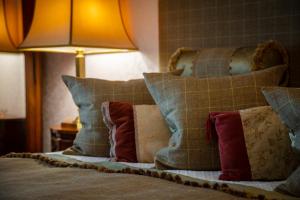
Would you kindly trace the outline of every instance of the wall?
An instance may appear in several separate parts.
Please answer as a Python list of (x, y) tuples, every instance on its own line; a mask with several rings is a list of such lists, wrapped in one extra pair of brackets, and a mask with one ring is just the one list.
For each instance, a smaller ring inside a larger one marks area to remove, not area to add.
[(129, 53), (119, 53), (99, 55), (90, 55), (86, 56), (86, 77), (95, 78), (99, 78), (109, 80), (126, 80), (133, 79), (142, 78), (142, 73), (147, 71), (151, 71), (158, 70), (158, 67), (153, 68), (153, 65), (149, 65), (145, 59), (147, 54), (143, 52), (131, 52)]
[[(128, 19), (131, 23), (127, 24), (131, 36), (133, 41), (139, 49), (139, 52), (112, 54), (96, 55), (91, 55), (86, 57), (86, 73), (87, 77), (101, 78), (111, 80), (124, 80), (141, 78), (143, 72), (158, 71), (159, 56), (158, 29), (158, 0), (149, 0), (145, 1), (137, 0), (123, 0), (124, 6)], [(77, 114), (77, 109), (69, 92), (61, 80), (61, 75), (66, 74), (75, 75), (75, 59), (73, 55), (50, 53), (43, 55), (43, 74), (44, 78), (43, 83), (43, 135), (44, 151), (50, 151), (50, 135), (49, 128), (51, 125), (58, 124), (66, 118), (74, 118)]]
[(5, 53), (1, 53), (0, 56), (1, 63), (0, 66), (1, 71), (0, 76), (0, 111), (5, 112), (8, 116), (20, 118), (25, 118), (26, 114), (25, 85), (25, 76), (24, 69), (25, 64), (24, 62), (24, 54)]
[(62, 82), (61, 75), (75, 75), (75, 56), (70, 54), (62, 54), (51, 53), (43, 55), (43, 60), (42, 64), (43, 68), (43, 90), (42, 88), (43, 96), (43, 100), (42, 104), (43, 108), (43, 142), (44, 150), (49, 151), (50, 149), (50, 134), (49, 127), (56, 124), (60, 123), (64, 119), (70, 117), (76, 118), (75, 117), (77, 114), (77, 109), (68, 90)]
[(162, 70), (166, 70), (166, 64), (171, 54), (179, 47), (201, 48), (210, 47), (227, 47), (252, 46), (264, 40), (275, 39), (282, 43), (287, 49), (290, 55), (290, 73), (291, 77), (290, 84), (293, 86), (300, 86), (300, 27), (300, 0), (294, 0), (210, 0), (159, 0), (160, 38), (160, 62)]

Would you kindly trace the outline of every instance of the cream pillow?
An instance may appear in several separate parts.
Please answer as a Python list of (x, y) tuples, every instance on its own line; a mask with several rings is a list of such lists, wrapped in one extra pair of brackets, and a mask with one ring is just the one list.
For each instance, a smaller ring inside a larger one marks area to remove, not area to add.
[(167, 147), (170, 136), (170, 132), (168, 127), (163, 117), (160, 112), (158, 105), (134, 105), (133, 108), (134, 116), (135, 136), (136, 150), (137, 158), (138, 162), (149, 163), (154, 163), (154, 157), (157, 151), (164, 147)]

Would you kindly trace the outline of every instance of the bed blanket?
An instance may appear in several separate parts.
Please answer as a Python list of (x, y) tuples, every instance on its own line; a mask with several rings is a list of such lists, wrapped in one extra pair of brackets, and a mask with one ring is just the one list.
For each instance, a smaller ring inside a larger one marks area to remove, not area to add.
[(119, 163), (109, 162), (105, 162), (89, 164), (61, 156), (57, 155), (33, 154), (26, 153), (20, 154), (11, 153), (0, 159), (0, 199), (20, 199), (24, 200), (29, 199), (128, 199), (201, 199), (214, 199), (231, 200), (248, 198), (257, 199), (297, 199), (292, 197), (287, 196), (274, 192), (270, 192), (250, 187), (243, 186), (235, 184), (220, 184), (201, 180), (174, 174), (154, 169), (146, 169), (130, 167)]

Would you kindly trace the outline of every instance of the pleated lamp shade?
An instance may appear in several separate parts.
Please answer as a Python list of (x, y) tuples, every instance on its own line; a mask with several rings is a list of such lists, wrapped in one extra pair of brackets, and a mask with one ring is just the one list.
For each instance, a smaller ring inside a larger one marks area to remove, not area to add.
[(36, 0), (35, 5), (33, 20), (28, 34), (23, 42), (20, 46), (20, 49), (32, 51), (51, 51), (58, 52), (75, 53), (79, 51), (83, 52), (83, 54), (119, 52), (133, 50), (137, 49), (130, 39), (125, 28), (120, 7), (120, 3), (119, 0)]
[(0, 0), (0, 52), (16, 52), (18, 51), (17, 46), (21, 43), (23, 38), (22, 17), (22, 4), (21, 0)]

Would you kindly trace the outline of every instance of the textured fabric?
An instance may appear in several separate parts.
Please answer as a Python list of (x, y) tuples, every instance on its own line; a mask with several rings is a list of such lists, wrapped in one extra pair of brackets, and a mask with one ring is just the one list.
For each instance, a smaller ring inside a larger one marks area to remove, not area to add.
[(249, 47), (242, 47), (235, 50), (231, 58), (230, 64), (230, 74), (241, 74), (263, 69), (277, 65), (284, 64), (288, 65), (289, 61), (287, 52), (283, 46), (277, 41), (270, 40), (259, 44), (257, 46)]
[(110, 156), (113, 161), (124, 162), (137, 162), (135, 144), (135, 137), (134, 124), (133, 111), (132, 104), (127, 103), (123, 102), (103, 102), (101, 108), (103, 116), (103, 120), (109, 130), (110, 152)]
[[(231, 200), (244, 199), (222, 192), (205, 188), (187, 186), (164, 180), (147, 176), (138, 176), (133, 174), (115, 173), (101, 173), (96, 170), (75, 168), (71, 167), (50, 167), (31, 159), (9, 158), (11, 159), (0, 159), (0, 173), (1, 177), (0, 182), (0, 198), (4, 200), (14, 200), (18, 199), (27, 200), (39, 199), (48, 200), (58, 199), (67, 200), (81, 199), (96, 200), (102, 199), (105, 200), (121, 199), (128, 200), (156, 200), (177, 199), (205, 200), (208, 198), (214, 199)], [(248, 187), (240, 188), (241, 191)], [(260, 195), (260, 190), (255, 193)]]
[(288, 65), (289, 61), (288, 55), (286, 50), (278, 41), (270, 40), (257, 44), (256, 46), (235, 48), (202, 48), (194, 50), (186, 48), (178, 48), (172, 56), (170, 57), (168, 65), (169, 70), (184, 69), (182, 76), (189, 76), (193, 75), (196, 77), (203, 77), (222, 76), (231, 74), (234, 75), (247, 73), (278, 65), (282, 65), (284, 64)]
[(238, 111), (240, 112), (248, 156), (251, 168), (252, 177), (253, 179), (274, 180), (278, 180), (287, 178), (297, 165), (297, 161), (295, 155), (293, 154), (288, 135), (288, 130), (282, 123), (276, 113), (268, 105), (263, 107), (252, 108)]
[(229, 65), (230, 65), (229, 70), (230, 74), (234, 75), (235, 74), (241, 74), (250, 72), (256, 70), (252, 70), (253, 56), (253, 52), (255, 51), (255, 47), (240, 47), (242, 48), (238, 48), (234, 51)]
[(285, 183), (282, 184), (278, 186), (275, 190), (276, 191), (295, 196), (300, 197), (300, 165), (288, 178)]
[(159, 0), (159, 54), (161, 71), (166, 71), (169, 58), (176, 49), (182, 47), (186, 47), (194, 49), (223, 47), (228, 48), (255, 46), (259, 43), (267, 39), (275, 39), (280, 41), (287, 49), (290, 56), (290, 86), (296, 87), (300, 87), (300, 39), (299, 35), (300, 25), (300, 5), (298, 0), (245, 0), (235, 0), (231, 1), (227, 0), (189, 0)]
[(145, 81), (148, 88), (155, 101), (159, 106), (162, 113), (169, 126), (172, 135), (169, 142), (169, 146), (160, 150), (155, 157), (156, 166), (160, 168), (171, 168), (201, 170), (214, 170), (220, 168), (218, 153), (218, 149), (216, 144), (207, 144), (205, 141), (205, 123), (209, 112), (218, 111), (230, 111), (267, 104), (260, 91), (262, 86), (274, 86), (279, 85), (282, 76), (287, 70), (287, 66), (278, 66), (244, 75), (230, 76), (210, 78), (178, 77), (166, 74), (152, 73), (144, 73)]
[(200, 49), (195, 60), (194, 59), (193, 70), (193, 76), (201, 78), (204, 77), (211, 77), (229, 75), (229, 64), (231, 57), (232, 54), (235, 49), (233, 48), (202, 48), (204, 49)]
[(63, 76), (63, 80), (71, 93), (75, 104), (78, 106), (80, 119), (83, 127), (76, 136), (72, 147), (64, 153), (83, 155), (98, 156), (109, 156), (109, 149), (108, 130), (102, 119), (101, 104), (105, 101), (126, 101), (135, 104), (154, 104), (153, 100), (146, 87), (143, 79), (127, 81), (110, 81), (98, 79), (86, 78), (85, 79), (68, 76)]
[(238, 112), (232, 112), (210, 113), (210, 120), (214, 122), (213, 126), (218, 134), (218, 139), (221, 163), (222, 173), (219, 179), (230, 180), (284, 180), (293, 171), (298, 164), (295, 153), (293, 154), (288, 137), (288, 131), (272, 108), (268, 106), (263, 106), (241, 110)]
[[(5, 200), (14, 199), (50, 199), (135, 199), (195, 199), (199, 200), (204, 199), (211, 199), (234, 200), (240, 197), (255, 199), (290, 199), (289, 196), (244, 186), (234, 183), (219, 184), (215, 182), (209, 182), (205, 180), (195, 179), (180, 175), (176, 175), (169, 173), (152, 169), (146, 170), (136, 168), (132, 168), (118, 163), (110, 162), (95, 163), (91, 164), (75, 161), (71, 159), (65, 160), (61, 158), (52, 158), (41, 154), (39, 160), (16, 158), (0, 158), (0, 173), (1, 177), (0, 182), (0, 197)], [(59, 167), (61, 165), (70, 167)], [(137, 176), (138, 173), (143, 173)]]
[(208, 134), (217, 134), (218, 138), (220, 160), (221, 164), (222, 173), (219, 177), (220, 180), (243, 181), (241, 180), (251, 180), (251, 168), (249, 162), (244, 136), (243, 128), (239, 112), (213, 112), (209, 114), (207, 130)]
[(180, 48), (175, 51), (175, 53), (170, 57), (168, 65), (169, 70), (184, 69), (182, 76), (186, 76), (205, 77), (220, 76), (229, 75), (229, 65), (231, 56), (235, 49), (233, 48), (204, 48), (196, 50), (185, 48)]
[(184, 71), (184, 69), (176, 69), (174, 70), (173, 70), (167, 73), (173, 74), (171, 75), (181, 76)]
[(162, 148), (168, 146), (168, 142), (170, 137), (170, 131), (157, 105), (134, 105), (133, 108), (134, 115), (135, 137), (136, 150), (137, 158), (138, 162), (147, 163), (154, 163), (154, 157), (157, 151)]
[(267, 88), (263, 88), (262, 91), (267, 101), (272, 107), (279, 115), (282, 121), (287, 125), (290, 130), (290, 137), (292, 142), (292, 146), (297, 150), (300, 152), (300, 88), (293, 88), (273, 87), (269, 87)]
[[(190, 177), (197, 179), (201, 179), (203, 180), (216, 182), (220, 184), (225, 183), (231, 183), (231, 182), (220, 180), (218, 178), (221, 173), (221, 171), (202, 171), (182, 170), (164, 170), (171, 173), (187, 176)], [(285, 181), (281, 181), (275, 180), (277, 181), (240, 181), (235, 183), (238, 184), (258, 188), (269, 191), (273, 191), (276, 187), (284, 182)], [(91, 163), (95, 163), (99, 162), (108, 161), (109, 159), (110, 158), (100, 157), (81, 156), (75, 155), (66, 155), (61, 153), (63, 152), (50, 152), (45, 154), (53, 156), (51, 155), (57, 156), (57, 155), (69, 158), (76, 159), (76, 160)], [(154, 163), (134, 163), (122, 162), (122, 164), (124, 164), (128, 166), (139, 168), (153, 169), (155, 167)]]
[(185, 48), (178, 48), (171, 56), (168, 63), (168, 69), (171, 71), (178, 69), (183, 69), (184, 71), (183, 70), (182, 76), (191, 76), (193, 73), (192, 67), (195, 59), (198, 53), (198, 50), (194, 50)]

